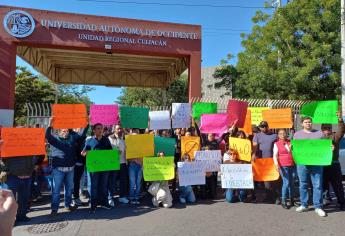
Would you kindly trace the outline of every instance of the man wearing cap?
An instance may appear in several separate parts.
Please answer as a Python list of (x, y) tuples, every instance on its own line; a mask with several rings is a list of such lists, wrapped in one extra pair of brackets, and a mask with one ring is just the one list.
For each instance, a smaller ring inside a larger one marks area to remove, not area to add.
[[(255, 135), (253, 139), (252, 160), (253, 161), (254, 161), (258, 158), (273, 158), (273, 149), (274, 143), (277, 139), (277, 135), (272, 132), (269, 128), (268, 123), (265, 121), (261, 121), (259, 125), (260, 132), (256, 134)], [(279, 199), (279, 190), (278, 186), (277, 181), (269, 181), (271, 182), (266, 181), (265, 183), (264, 181), (265, 190), (266, 194), (265, 201), (274, 202), (274, 200), (276, 204), (280, 204)]]
[(332, 124), (322, 124), (321, 129), (325, 137), (332, 140), (333, 148), (333, 158), (331, 166), (324, 166), (323, 171), (323, 187), (324, 193), (326, 196), (329, 192), (329, 184), (330, 182), (336, 195), (340, 210), (345, 210), (345, 206), (344, 189), (342, 183), (342, 175), (341, 168), (339, 160), (339, 144), (341, 139), (345, 133), (345, 128), (343, 120), (339, 115), (338, 130), (332, 138)]

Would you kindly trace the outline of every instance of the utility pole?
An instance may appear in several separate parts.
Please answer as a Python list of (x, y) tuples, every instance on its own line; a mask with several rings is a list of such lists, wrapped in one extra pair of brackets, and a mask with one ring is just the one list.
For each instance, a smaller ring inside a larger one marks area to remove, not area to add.
[[(274, 6), (275, 10), (276, 11), (277, 11), (279, 7), (280, 8), (282, 5), (282, 1), (280, 0), (272, 0), (271, 3), (273, 8)], [(278, 53), (277, 57), (277, 61), (279, 65), (281, 62), (280, 50), (278, 48), (277, 55)]]
[(341, 93), (342, 97), (341, 101), (342, 109), (342, 115), (344, 115), (345, 113), (345, 24), (345, 13), (344, 9), (345, 5), (345, 0), (341, 0)]

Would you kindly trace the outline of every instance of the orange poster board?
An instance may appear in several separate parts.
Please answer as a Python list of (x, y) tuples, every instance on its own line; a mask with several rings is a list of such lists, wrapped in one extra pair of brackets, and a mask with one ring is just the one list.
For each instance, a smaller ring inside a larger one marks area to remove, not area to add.
[(293, 125), (292, 120), (292, 112), (291, 108), (285, 108), (283, 109), (276, 109), (264, 110), (262, 111), (263, 119), (263, 120), (268, 122), (269, 128), (275, 129), (278, 128), (292, 128)]
[(255, 162), (252, 162), (253, 171), (254, 181), (274, 181), (278, 179), (279, 177), (279, 173), (276, 169), (274, 163), (273, 158), (258, 158), (260, 159), (256, 159)]
[(244, 126), (243, 128), (239, 128), (239, 130), (244, 131), (247, 135), (251, 135), (252, 133), (251, 115), (251, 110), (247, 109), (247, 111), (245, 119)]
[(23, 156), (42, 155), (46, 155), (45, 142), (45, 132), (44, 128), (2, 128), (1, 135), (1, 139), (3, 140), (3, 144), (1, 150), (1, 157), (4, 158)]
[(188, 154), (190, 158), (194, 159), (194, 152), (200, 150), (200, 137), (190, 136), (182, 136), (181, 139), (181, 157), (185, 155), (186, 154)]
[(80, 128), (84, 128), (87, 126), (88, 122), (87, 113), (85, 104), (53, 104), (52, 109), (52, 115), (53, 119), (52, 121), (52, 125), (54, 129)]

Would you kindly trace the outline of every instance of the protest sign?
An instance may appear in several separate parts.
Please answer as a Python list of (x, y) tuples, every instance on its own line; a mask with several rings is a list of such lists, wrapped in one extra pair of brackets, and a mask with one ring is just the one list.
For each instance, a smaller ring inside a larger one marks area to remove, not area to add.
[(53, 119), (52, 121), (52, 125), (54, 129), (63, 129), (80, 128), (84, 128), (87, 126), (88, 122), (88, 117), (85, 104), (53, 104), (52, 107), (52, 115)]
[(326, 166), (331, 164), (332, 160), (332, 139), (307, 139), (303, 140), (291, 140), (292, 146), (292, 152), (293, 158), (296, 164), (301, 165), (309, 165)]
[(239, 128), (239, 130), (241, 130), (247, 134), (248, 135), (252, 134), (253, 133), (252, 131), (251, 116), (251, 112), (248, 108), (247, 111), (247, 112), (245, 120), (244, 126), (243, 128)]
[(156, 136), (154, 138), (154, 155), (157, 155), (158, 152), (164, 152), (166, 156), (174, 156), (175, 154), (175, 148), (176, 142), (175, 138), (168, 138)]
[(221, 167), (221, 178), (222, 188), (229, 189), (253, 189), (254, 187), (253, 179), (252, 166), (251, 164), (222, 164)]
[(248, 108), (251, 112), (251, 124), (254, 125), (258, 126), (261, 121), (263, 121), (262, 112), (262, 111), (270, 109), (269, 107), (250, 107)]
[(170, 111), (150, 111), (149, 114), (149, 129), (152, 130), (158, 130), (167, 129), (171, 129)]
[(201, 115), (201, 122), (200, 131), (203, 133), (208, 133), (221, 134), (225, 133), (228, 129), (229, 122), (228, 115), (229, 114), (205, 114)]
[(276, 169), (276, 168), (274, 164), (273, 158), (258, 158), (252, 163), (253, 167), (254, 180), (257, 181), (274, 181), (278, 179), (279, 177), (279, 173)]
[(251, 156), (252, 149), (250, 140), (237, 138), (231, 137), (229, 137), (229, 140), (230, 148), (234, 149), (238, 153), (240, 161), (241, 160), (250, 162), (251, 160), (252, 154)]
[(292, 128), (293, 125), (292, 120), (292, 112), (291, 108), (286, 108), (282, 109), (275, 109), (263, 110), (262, 112), (263, 120), (268, 122), (269, 128), (275, 129), (280, 128)]
[(201, 115), (204, 114), (216, 114), (217, 112), (217, 103), (198, 102), (197, 102), (195, 103), (193, 103), (192, 110), (192, 117), (196, 120), (200, 120)]
[(191, 125), (191, 104), (189, 103), (172, 103), (172, 128), (189, 128)]
[(174, 158), (173, 156), (169, 157), (165, 156), (166, 157), (144, 157), (143, 162), (143, 172), (144, 180), (147, 181), (159, 181), (170, 180), (174, 178), (175, 177)]
[(235, 120), (237, 120), (236, 127), (241, 128), (243, 128), (247, 111), (248, 103), (246, 102), (234, 100), (229, 100), (228, 103), (227, 107), (227, 111), (229, 119), (229, 125), (231, 125), (233, 124)]
[(1, 157), (4, 158), (23, 156), (44, 155), (46, 154), (45, 143), (45, 130), (42, 128), (1, 128), (1, 138), (3, 142), (1, 150)]
[(146, 129), (148, 126), (148, 121), (149, 109), (147, 108), (139, 107), (135, 107), (121, 106), (120, 109), (120, 114), (121, 126), (124, 128), (135, 128)]
[(110, 171), (115, 170), (120, 170), (120, 166), (119, 151), (116, 149), (112, 150), (93, 150), (88, 152), (86, 158), (86, 163), (87, 171), (90, 172)]
[(195, 151), (195, 162), (200, 162), (203, 166), (204, 170), (207, 172), (216, 172), (220, 171), (220, 166), (222, 162), (222, 159), (221, 150), (207, 150), (205, 151)]
[(8, 109), (0, 109), (0, 126), (5, 127), (13, 127), (14, 114), (14, 110)]
[(117, 104), (114, 104), (110, 105), (91, 105), (90, 110), (90, 114), (91, 124), (95, 124), (100, 123), (103, 125), (112, 125), (117, 124), (119, 123), (118, 116), (118, 106)]
[(178, 172), (179, 186), (204, 185), (205, 183), (205, 171), (201, 162), (178, 162), (177, 164), (178, 168)]
[(335, 99), (334, 101), (320, 101), (316, 102), (308, 103), (302, 106), (301, 111), (301, 116), (308, 116), (312, 118), (312, 122), (314, 123), (321, 124), (325, 123), (332, 124), (337, 124), (338, 122), (337, 111), (338, 113), (338, 103)]
[(154, 156), (154, 135), (152, 134), (137, 134), (135, 135), (127, 135), (125, 136), (126, 150), (126, 159), (137, 158), (141, 158), (145, 156)]
[(200, 150), (200, 137), (190, 136), (182, 136), (181, 139), (181, 157), (187, 154), (189, 157), (193, 159), (194, 157), (194, 152)]

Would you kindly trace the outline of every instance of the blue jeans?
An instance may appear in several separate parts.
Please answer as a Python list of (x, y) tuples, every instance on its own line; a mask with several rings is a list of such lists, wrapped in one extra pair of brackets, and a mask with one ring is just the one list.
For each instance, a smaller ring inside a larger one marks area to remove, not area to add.
[(98, 206), (96, 205), (108, 205), (108, 189), (109, 171), (102, 171), (100, 172), (96, 172), (90, 173), (91, 181), (91, 208), (94, 208)]
[(130, 185), (129, 196), (130, 200), (139, 200), (140, 198), (141, 187), (142, 173), (142, 166), (138, 164), (133, 161), (130, 161), (129, 164), (129, 179)]
[(308, 183), (309, 175), (311, 180), (313, 192), (313, 202), (314, 208), (322, 208), (323, 201), (322, 197), (323, 189), (322, 182), (323, 184), (322, 178), (323, 180), (322, 174), (323, 176), (323, 166), (311, 166), (297, 165), (297, 169), (299, 180), (300, 188), (299, 186), (301, 205), (307, 208), (308, 204)]
[(285, 202), (288, 197), (291, 201), (293, 200), (294, 192), (294, 178), (295, 166), (283, 166), (285, 167), (280, 167), (280, 174), (282, 178), (283, 183), (282, 186), (282, 196), (281, 198), (282, 202)]
[(9, 188), (13, 193), (15, 197), (18, 204), (17, 214), (17, 218), (21, 218), (25, 217), (29, 209), (29, 200), (31, 193), (31, 176), (30, 178), (22, 179), (12, 175), (8, 175), (6, 184), (7, 184)]
[(179, 196), (180, 200), (182, 198), (186, 200), (187, 202), (194, 203), (196, 201), (195, 194), (194, 194), (192, 186), (180, 186), (179, 189)]
[(74, 170), (66, 172), (59, 171), (57, 168), (53, 168), (52, 173), (54, 185), (53, 190), (51, 207), (52, 211), (58, 211), (59, 206), (60, 202), (60, 194), (61, 188), (64, 184), (64, 190), (65, 188), (64, 195), (64, 206), (69, 208), (72, 202), (72, 194), (74, 186), (73, 187)]
[[(226, 192), (226, 201), (230, 203), (234, 203), (238, 201), (239, 200), (240, 202), (244, 202), (247, 196), (246, 191), (247, 190), (241, 189), (227, 189)], [(239, 196), (236, 196), (236, 192), (237, 194)]]

